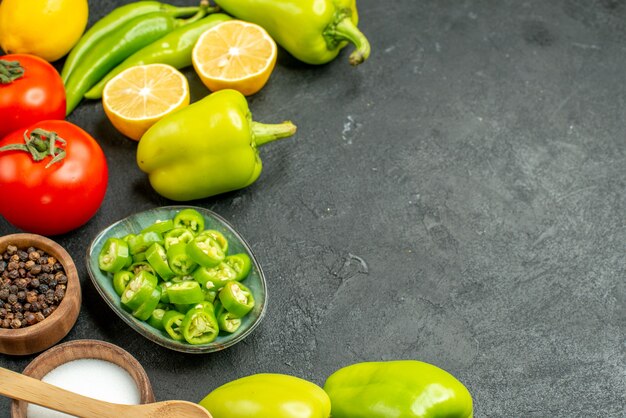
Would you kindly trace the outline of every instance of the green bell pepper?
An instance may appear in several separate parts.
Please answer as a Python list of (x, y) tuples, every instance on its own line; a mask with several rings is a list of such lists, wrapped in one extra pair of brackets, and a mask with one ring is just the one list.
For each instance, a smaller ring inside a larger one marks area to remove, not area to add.
[(219, 299), (224, 308), (235, 317), (241, 318), (251, 311), (255, 304), (254, 298), (251, 291), (244, 285), (238, 282), (227, 282), (219, 293)]
[[(137, 163), (140, 169), (148, 174), (151, 185), (161, 195), (169, 199), (180, 201), (199, 199), (243, 188), (255, 182), (262, 171), (262, 163), (257, 148), (271, 141), (293, 135), (297, 128), (290, 122), (274, 125), (268, 125), (252, 122), (246, 99), (242, 94), (234, 90), (227, 89), (213, 93), (181, 110), (165, 117), (152, 126), (142, 137), (137, 148)], [(180, 138), (185, 138), (185, 147), (180, 146)]]
[(122, 239), (112, 237), (106, 240), (99, 254), (98, 259), (99, 268), (104, 271), (114, 273), (121, 270), (128, 265), (131, 258), (128, 243)]
[(305, 380), (292, 376), (280, 374), (255, 374), (229, 382), (215, 389), (198, 403), (204, 407), (216, 418), (329, 418), (331, 407), (329, 396), (318, 386)]
[(324, 64), (334, 59), (343, 47), (350, 43), (355, 45), (356, 49), (349, 57), (350, 64), (357, 65), (369, 58), (370, 48), (368, 40), (357, 28), (358, 16), (355, 0), (216, 0), (217, 4), (228, 13), (240, 19), (261, 25), (275, 41), (296, 58), (308, 64)]
[(327, 379), (324, 388), (331, 400), (333, 418), (434, 418), (438, 417), (455, 418), (472, 418), (473, 414), (472, 398), (466, 387), (449, 373), (431, 364), (412, 360), (358, 363), (338, 370)]

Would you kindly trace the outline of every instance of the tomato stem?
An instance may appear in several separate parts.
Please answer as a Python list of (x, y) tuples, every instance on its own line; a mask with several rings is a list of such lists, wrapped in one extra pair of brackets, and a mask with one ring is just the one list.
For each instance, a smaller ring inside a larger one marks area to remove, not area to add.
[(53, 164), (59, 162), (65, 158), (66, 152), (64, 148), (56, 146), (58, 144), (65, 145), (66, 141), (55, 132), (39, 129), (35, 129), (27, 136), (28, 130), (23, 133), (25, 144), (10, 144), (0, 148), (0, 152), (11, 151), (21, 151), (29, 153), (34, 162), (38, 162), (49, 156), (53, 157), (44, 168), (48, 168)]
[(14, 61), (0, 60), (0, 84), (8, 84), (20, 78), (24, 75), (24, 68), (20, 65), (19, 61)]

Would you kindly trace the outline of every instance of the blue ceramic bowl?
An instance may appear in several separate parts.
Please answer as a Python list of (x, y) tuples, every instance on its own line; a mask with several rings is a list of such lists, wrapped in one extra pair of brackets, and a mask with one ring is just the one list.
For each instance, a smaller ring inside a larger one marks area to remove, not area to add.
[[(264, 274), (251, 249), (244, 239), (225, 219), (213, 212), (204, 208), (188, 206), (166, 206), (134, 214), (117, 222), (100, 232), (92, 242), (87, 253), (87, 266), (90, 277), (97, 290), (114, 312), (133, 329), (148, 339), (164, 347), (177, 351), (188, 353), (207, 353), (222, 350), (242, 340), (252, 332), (260, 322), (265, 312), (267, 294)], [(181, 210), (186, 208), (195, 209), (203, 215), (205, 220), (205, 229), (214, 229), (220, 231), (227, 238), (229, 245), (229, 254), (242, 253), (247, 253), (252, 261), (252, 269), (248, 276), (243, 282), (252, 292), (255, 299), (255, 305), (252, 311), (242, 319), (242, 323), (239, 329), (233, 334), (221, 334), (212, 342), (207, 344), (195, 345), (173, 340), (164, 332), (152, 327), (145, 322), (137, 319), (121, 307), (120, 299), (113, 287), (111, 275), (99, 269), (98, 262), (98, 256), (105, 241), (111, 237), (120, 238), (128, 234), (136, 233), (159, 220), (172, 219)]]

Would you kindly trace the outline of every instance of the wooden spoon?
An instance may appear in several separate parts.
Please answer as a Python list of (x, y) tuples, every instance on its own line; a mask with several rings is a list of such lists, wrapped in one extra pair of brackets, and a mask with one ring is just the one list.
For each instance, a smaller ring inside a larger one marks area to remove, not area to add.
[(74, 393), (30, 377), (0, 367), (0, 394), (12, 398), (35, 404), (69, 414), (84, 418), (100, 417), (105, 418), (212, 418), (211, 414), (204, 408), (191, 402), (174, 400), (138, 405), (130, 405), (116, 404), (98, 400)]

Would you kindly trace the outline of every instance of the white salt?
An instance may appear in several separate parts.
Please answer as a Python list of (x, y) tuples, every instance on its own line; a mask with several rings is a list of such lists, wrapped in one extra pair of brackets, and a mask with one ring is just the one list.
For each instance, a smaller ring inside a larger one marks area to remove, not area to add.
[[(96, 359), (79, 359), (61, 365), (51, 371), (40, 380), (78, 394), (108, 402), (122, 404), (140, 404), (140, 394), (136, 384), (132, 377), (126, 370), (115, 364), (107, 361)], [(71, 417), (73, 416), (29, 403), (27, 410), (27, 418), (52, 418)]]

